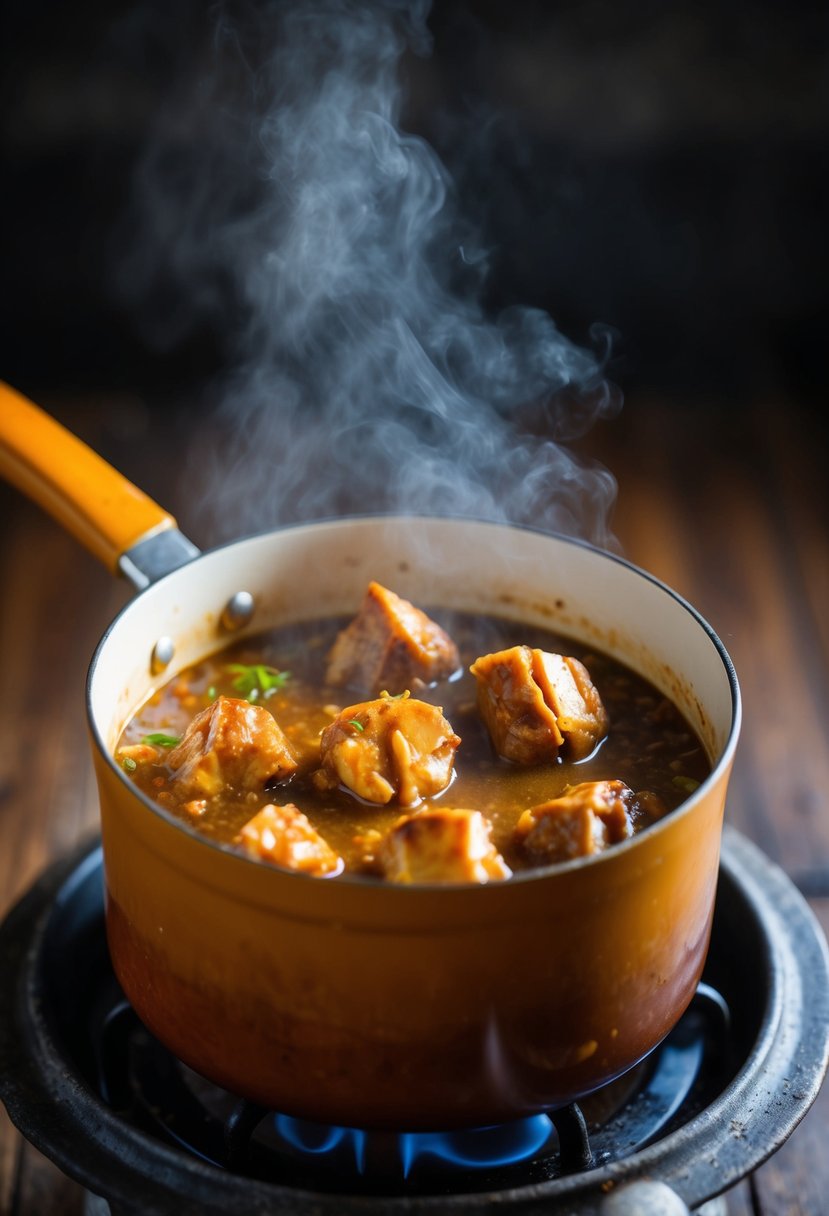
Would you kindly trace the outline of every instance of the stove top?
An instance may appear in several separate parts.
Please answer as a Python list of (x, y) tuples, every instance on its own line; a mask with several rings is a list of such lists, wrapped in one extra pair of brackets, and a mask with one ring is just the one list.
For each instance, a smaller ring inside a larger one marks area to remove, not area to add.
[(476, 1213), (496, 1209), (531, 1216), (568, 1212), (610, 1216), (638, 1211), (631, 1182), (646, 1178), (654, 1215), (699, 1205), (733, 1185), (779, 1148), (815, 1099), (829, 1059), (829, 964), (824, 938), (805, 902), (785, 875), (738, 833), (726, 829), (711, 949), (699, 992), (675, 1029), (646, 1062), (579, 1105), (504, 1127), (449, 1133), (372, 1134), (353, 1128), (322, 1127), (255, 1107), (214, 1086), (181, 1064), (141, 1025), (116, 983), (105, 946), (101, 848), (92, 843), (46, 872), (0, 928), (0, 964), (7, 979), (0, 997), (0, 1092), (19, 1130), (68, 1174), (107, 1199), (113, 1216), (149, 1216), (363, 1213)]

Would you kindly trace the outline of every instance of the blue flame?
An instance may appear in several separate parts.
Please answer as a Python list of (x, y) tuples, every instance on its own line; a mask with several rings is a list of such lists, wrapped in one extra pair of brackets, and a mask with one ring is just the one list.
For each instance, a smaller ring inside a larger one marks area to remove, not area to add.
[(312, 1154), (328, 1154), (341, 1145), (352, 1147), (355, 1166), (360, 1174), (364, 1174), (366, 1132), (355, 1128), (321, 1125), (279, 1114), (275, 1118), (275, 1125), (278, 1132), (285, 1141), (301, 1152)]
[[(428, 1157), (450, 1166), (481, 1170), (516, 1163), (531, 1157), (543, 1147), (554, 1133), (552, 1122), (546, 1115), (541, 1114), (504, 1125), (449, 1132), (423, 1132), (401, 1133), (396, 1138), (396, 1154), (403, 1180), (408, 1178), (418, 1163)], [(366, 1172), (366, 1145), (370, 1134), (358, 1128), (322, 1125), (277, 1113), (274, 1117), (274, 1128), (284, 1142), (300, 1153), (318, 1156), (336, 1154), (342, 1164), (345, 1157), (361, 1176)]]
[(540, 1114), (509, 1124), (449, 1133), (402, 1133), (399, 1138), (404, 1179), (408, 1177), (413, 1166), (421, 1157), (432, 1156), (442, 1161), (467, 1168), (482, 1169), (512, 1164), (533, 1156), (548, 1140), (553, 1130), (552, 1122), (546, 1115)]

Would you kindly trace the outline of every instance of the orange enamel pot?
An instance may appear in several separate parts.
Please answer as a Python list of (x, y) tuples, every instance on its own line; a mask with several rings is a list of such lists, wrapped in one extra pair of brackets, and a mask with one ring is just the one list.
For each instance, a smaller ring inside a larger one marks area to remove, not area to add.
[[(706, 957), (716, 888), (723, 807), (740, 721), (739, 692), (731, 661), (710, 626), (673, 591), (628, 563), (575, 541), (506, 525), (429, 517), (356, 518), (284, 528), (197, 557), (163, 512), (142, 533), (124, 536), (107, 510), (96, 549), (140, 582), (189, 555), (191, 559), (149, 584), (114, 621), (93, 658), (88, 685), (89, 722), (101, 803), (108, 937), (114, 968), (134, 1008), (153, 1033), (192, 1068), (244, 1097), (291, 1115), (344, 1125), (408, 1130), (487, 1125), (555, 1108), (586, 1094), (626, 1071), (653, 1049), (675, 1024), (694, 993)], [(249, 592), (255, 610), (234, 638), (284, 622), (353, 611), (371, 577), (422, 604), (494, 614), (550, 627), (596, 646), (638, 670), (678, 704), (704, 741), (713, 766), (710, 776), (682, 806), (642, 833), (600, 855), (480, 886), (398, 886), (355, 877), (316, 879), (259, 863), (208, 841), (141, 795), (111, 756), (129, 714), (176, 671), (222, 646), (227, 639), (227, 606), (239, 592)], [(6, 389), (0, 404), (0, 469), (44, 502), (40, 485), (54, 484), (18, 432), (9, 440), (5, 408), (34, 410)], [(87, 465), (83, 485), (60, 489), (47, 503), (68, 525), (66, 495), (83, 504), (97, 493)], [(161, 638), (173, 641), (174, 655), (162, 674), (158, 670)]]

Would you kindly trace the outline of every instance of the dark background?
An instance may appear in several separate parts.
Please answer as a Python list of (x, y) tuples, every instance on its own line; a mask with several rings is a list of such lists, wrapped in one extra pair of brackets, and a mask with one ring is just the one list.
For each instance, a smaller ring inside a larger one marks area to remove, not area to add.
[[(425, 134), (453, 170), (465, 208), (480, 222), (494, 262), (486, 299), (494, 310), (512, 302), (541, 305), (580, 343), (597, 321), (615, 333), (611, 373), (624, 389), (737, 403), (786, 398), (820, 411), (828, 385), (823, 347), (828, 318), (826, 222), (829, 210), (829, 7), (824, 3), (613, 3), (607, 0), (562, 4), (436, 0), (429, 20), (436, 46), (431, 59), (408, 56), (406, 128)], [(5, 2), (0, 30), (2, 290), (0, 294), (0, 375), (30, 393), (117, 387), (188, 396), (227, 364), (234, 298), (217, 280), (208, 307), (194, 310), (176, 276), (155, 285), (154, 323), (125, 288), (137, 167), (156, 133), (181, 125), (183, 162), (193, 168), (214, 154), (212, 124), (187, 122), (212, 61), (214, 10), (205, 4), (114, 0)]]

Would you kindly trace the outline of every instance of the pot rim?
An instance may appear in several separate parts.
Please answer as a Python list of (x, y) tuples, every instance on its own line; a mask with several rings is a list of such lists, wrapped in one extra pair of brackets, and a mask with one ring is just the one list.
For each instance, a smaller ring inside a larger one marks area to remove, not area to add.
[[(652, 826), (600, 853), (513, 873), (506, 885), (511, 886), (548, 879), (552, 876), (604, 864), (636, 847), (642, 837), (652, 838), (692, 810), (730, 769), (739, 736), (742, 712), (739, 684), (731, 657), (713, 627), (692, 604), (663, 581), (627, 559), (584, 540), (534, 526), (465, 515), (387, 512), (333, 516), (285, 524), (221, 543), (184, 564), (188, 567), (248, 541), (307, 528), (365, 522), (438, 520), (484, 525), (537, 535), (592, 552), (598, 557), (619, 564), (663, 591), (687, 613), (705, 633), (717, 651), (727, 677), (731, 695), (731, 715), (728, 736), (708, 776), (687, 799)], [(145, 592), (141, 591), (119, 610), (97, 644), (87, 673), (85, 701), (87, 720), (95, 748), (117, 778), (144, 808), (200, 845), (234, 861), (263, 869), (263, 862), (206, 837), (145, 795), (127, 776), (108, 749), (92, 709), (92, 686), (105, 646), (124, 616), (133, 611)], [(326, 880), (272, 864), (281, 881), (346, 884), (382, 893), (382, 898), (417, 898), (421, 893), (478, 892), (478, 896), (504, 884), (429, 883), (403, 884), (381, 882), (369, 875), (341, 873)], [(185, 567), (181, 565), (144, 590), (148, 591), (180, 573)]]

